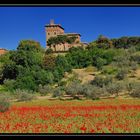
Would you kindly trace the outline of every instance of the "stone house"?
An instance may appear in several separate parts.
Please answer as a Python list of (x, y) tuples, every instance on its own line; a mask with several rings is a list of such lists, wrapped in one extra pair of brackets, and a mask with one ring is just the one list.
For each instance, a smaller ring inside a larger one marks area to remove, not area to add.
[[(66, 33), (64, 32), (64, 28), (59, 24), (54, 24), (54, 21), (52, 20), (50, 20), (50, 24), (48, 24), (45, 26), (46, 36), (46, 47), (47, 49), (50, 48), (54, 51), (59, 52), (64, 52), (70, 50), (68, 49), (74, 46), (75, 47), (83, 46), (81, 47), (85, 47), (89, 44), (87, 43), (81, 42), (81, 35), (78, 33)], [(48, 46), (47, 44), (47, 40), (48, 42), (49, 38), (58, 36), (60, 35), (64, 35), (71, 36), (69, 37), (75, 36), (76, 38), (75, 42), (74, 42), (71, 44), (66, 43), (64, 44), (59, 44), (54, 47), (55, 46)]]

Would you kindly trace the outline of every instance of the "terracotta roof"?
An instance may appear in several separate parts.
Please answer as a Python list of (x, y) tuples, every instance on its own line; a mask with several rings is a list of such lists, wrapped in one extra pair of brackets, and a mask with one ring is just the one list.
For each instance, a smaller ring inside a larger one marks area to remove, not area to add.
[(64, 30), (64, 28), (59, 24), (48, 24), (44, 26), (47, 27), (59, 27)]

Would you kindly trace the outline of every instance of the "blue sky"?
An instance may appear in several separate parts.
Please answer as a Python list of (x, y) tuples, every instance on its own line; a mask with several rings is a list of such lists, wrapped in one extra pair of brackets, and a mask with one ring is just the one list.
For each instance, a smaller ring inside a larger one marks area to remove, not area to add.
[(45, 28), (44, 26), (50, 22), (50, 19), (54, 19), (56, 24), (61, 24), (64, 28), (66, 33), (71, 32), (76, 32), (81, 34), (81, 41), (88, 42), (92, 42), (90, 41), (96, 40), (99, 35), (102, 34), (110, 38), (118, 38), (124, 36), (140, 36), (140, 7), (0, 7), (0, 48), (5, 48), (11, 50), (15, 50), (17, 47), (20, 40), (29, 39), (35, 40), (40, 42), (45, 49)]

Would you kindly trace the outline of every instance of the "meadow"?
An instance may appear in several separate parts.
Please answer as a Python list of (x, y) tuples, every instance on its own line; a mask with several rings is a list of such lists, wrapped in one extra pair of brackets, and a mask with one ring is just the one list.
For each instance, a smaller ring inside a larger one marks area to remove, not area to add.
[(34, 100), (27, 102), (13, 102), (9, 110), (3, 113), (0, 113), (0, 132), (3, 133), (65, 133), (63, 134), (70, 133), (140, 133), (140, 99), (114, 99), (90, 100), (79, 100), (65, 101), (57, 100), (51, 101), (44, 99), (40, 100)]

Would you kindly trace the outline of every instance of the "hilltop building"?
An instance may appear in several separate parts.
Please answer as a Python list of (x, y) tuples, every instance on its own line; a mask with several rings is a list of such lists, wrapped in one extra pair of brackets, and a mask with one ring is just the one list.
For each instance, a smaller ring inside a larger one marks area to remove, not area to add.
[[(50, 48), (54, 51), (59, 52), (64, 52), (70, 50), (68, 49), (74, 46), (75, 47), (83, 46), (81, 47), (85, 47), (89, 44), (87, 43), (81, 42), (81, 35), (78, 33), (66, 33), (64, 32), (64, 28), (59, 24), (54, 24), (54, 20), (50, 20), (50, 24), (48, 24), (45, 26), (46, 34), (46, 45), (47, 49)], [(66, 35), (70, 37), (75, 36), (76, 38), (75, 42), (74, 42), (71, 44), (65, 43), (64, 45), (60, 44), (59, 44), (55, 46), (51, 45), (53, 46), (49, 46), (48, 47), (47, 42), (49, 39), (49, 38), (58, 36), (61, 35)]]

